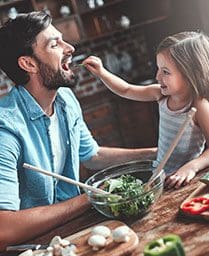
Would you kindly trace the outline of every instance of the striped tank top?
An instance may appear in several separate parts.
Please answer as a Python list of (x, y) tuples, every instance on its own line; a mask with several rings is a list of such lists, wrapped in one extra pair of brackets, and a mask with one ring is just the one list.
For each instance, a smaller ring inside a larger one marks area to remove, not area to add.
[[(199, 127), (192, 121), (187, 125), (187, 126), (181, 138), (173, 152), (167, 162), (164, 168), (165, 172), (168, 174), (172, 173), (191, 160), (198, 157), (202, 153), (204, 149), (205, 143), (205, 138)], [(168, 150), (171, 143), (179, 130), (180, 127), (187, 117), (188, 112), (191, 108), (191, 104), (187, 105), (182, 109), (177, 111), (173, 111), (169, 110), (167, 103), (169, 97), (165, 97), (159, 101), (159, 114), (160, 118), (159, 123), (159, 129), (158, 148), (157, 159), (155, 164), (158, 165), (162, 160), (165, 154)]]

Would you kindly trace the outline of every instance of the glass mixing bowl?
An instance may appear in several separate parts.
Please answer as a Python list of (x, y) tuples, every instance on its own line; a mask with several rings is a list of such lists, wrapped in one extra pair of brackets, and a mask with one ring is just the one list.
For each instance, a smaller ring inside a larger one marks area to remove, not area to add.
[(136, 189), (128, 193), (126, 192), (128, 191), (117, 193), (118, 196), (106, 195), (96, 193), (85, 189), (87, 195), (89, 200), (96, 210), (101, 213), (107, 217), (115, 219), (123, 219), (133, 217), (141, 217), (150, 210), (150, 208), (159, 198), (162, 194), (165, 176), (164, 171), (162, 171), (158, 177), (150, 184), (149, 188), (144, 189), (143, 185), (148, 181), (152, 174), (155, 169), (153, 160), (140, 161), (135, 161), (129, 162), (122, 164), (113, 166), (102, 170), (87, 179), (86, 184), (94, 187), (103, 189), (107, 181), (111, 179), (116, 179), (124, 175), (130, 175), (142, 181), (141, 185), (139, 181), (137, 185), (139, 187), (139, 191), (136, 192)]

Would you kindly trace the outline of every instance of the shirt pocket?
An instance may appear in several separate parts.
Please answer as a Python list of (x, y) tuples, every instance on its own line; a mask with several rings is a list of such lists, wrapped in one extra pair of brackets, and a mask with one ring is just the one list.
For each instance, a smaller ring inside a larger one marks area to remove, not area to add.
[[(26, 178), (24, 187), (22, 187), (22, 192), (24, 191), (25, 195), (26, 193), (29, 199), (30, 198), (34, 201), (40, 201), (44, 200), (45, 201), (46, 199), (50, 201), (51, 202), (53, 202), (54, 192), (54, 178), (52, 177), (47, 176), (43, 174), (34, 172), (34, 171), (27, 170), (28, 173), (25, 178)], [(23, 193), (22, 194), (24, 197)]]

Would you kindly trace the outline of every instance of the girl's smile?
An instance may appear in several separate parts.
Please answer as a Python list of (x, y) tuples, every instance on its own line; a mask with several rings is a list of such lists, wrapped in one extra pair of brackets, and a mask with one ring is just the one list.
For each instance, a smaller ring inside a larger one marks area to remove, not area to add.
[(160, 84), (161, 92), (164, 96), (169, 96), (177, 98), (186, 98), (184, 97), (190, 95), (190, 88), (186, 79), (185, 78), (178, 69), (168, 51), (164, 51), (158, 54), (157, 55), (157, 61), (158, 69), (157, 73), (156, 78)]
[(161, 84), (160, 87), (162, 90), (163, 91), (167, 89), (167, 86), (163, 84)]

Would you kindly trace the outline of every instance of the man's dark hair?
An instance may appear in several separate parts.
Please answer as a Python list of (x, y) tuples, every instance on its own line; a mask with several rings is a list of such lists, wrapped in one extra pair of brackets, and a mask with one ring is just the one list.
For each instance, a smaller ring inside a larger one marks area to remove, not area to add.
[(29, 77), (26, 71), (20, 68), (18, 64), (18, 58), (21, 56), (33, 56), (33, 50), (32, 46), (36, 41), (36, 36), (42, 31), (48, 27), (51, 23), (52, 19), (49, 15), (44, 12), (32, 12), (25, 14), (20, 14), (14, 19), (9, 19), (0, 29), (0, 67), (7, 75), (16, 85), (20, 84), (24, 84), (29, 81)]

